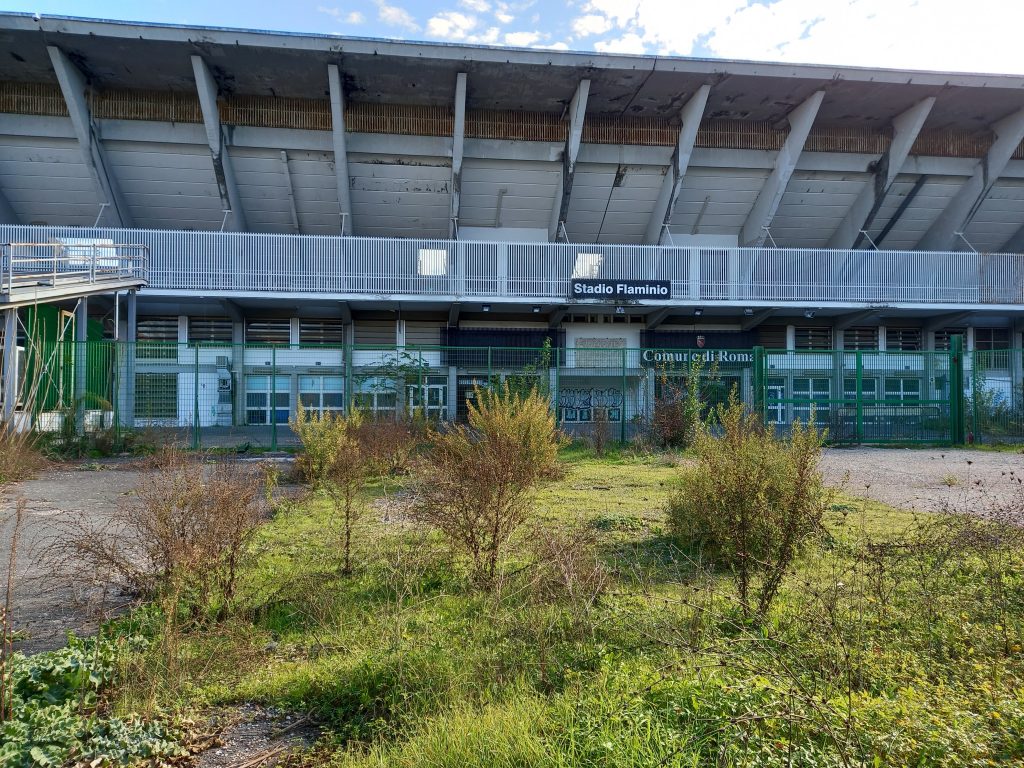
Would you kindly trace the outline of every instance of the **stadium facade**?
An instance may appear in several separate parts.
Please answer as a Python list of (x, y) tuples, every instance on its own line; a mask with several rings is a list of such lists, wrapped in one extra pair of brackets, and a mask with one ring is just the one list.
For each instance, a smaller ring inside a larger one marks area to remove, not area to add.
[[(0, 233), (8, 279), (26, 264), (39, 305), (16, 308), (14, 280), (5, 281), (7, 360), (32, 332), (62, 339), (73, 319), (76, 340), (140, 345), (116, 368), (118, 420), (202, 426), (260, 424), (287, 418), (298, 402), (329, 410), (353, 402), (382, 413), (420, 406), (443, 418), (455, 417), (475, 384), (526, 371), (553, 383), (561, 423), (586, 424), (601, 415), (623, 427), (650, 413), (658, 385), (652, 371), (702, 355), (749, 399), (770, 398), (770, 419), (780, 424), (846, 398), (858, 406), (859, 425), (889, 418), (900, 404), (925, 436), (923, 403), (948, 403), (955, 387), (947, 358), (962, 337), (966, 355), (985, 353), (984, 380), (992, 398), (1012, 409), (1021, 395), (1024, 290), (1024, 77), (559, 52), (0, 14)], [(54, 296), (55, 280), (34, 280), (48, 254), (60, 254), (62, 266), (114, 269), (122, 283)], [(394, 385), (396, 369), (416, 386)], [(82, 370), (73, 387), (89, 386)]]

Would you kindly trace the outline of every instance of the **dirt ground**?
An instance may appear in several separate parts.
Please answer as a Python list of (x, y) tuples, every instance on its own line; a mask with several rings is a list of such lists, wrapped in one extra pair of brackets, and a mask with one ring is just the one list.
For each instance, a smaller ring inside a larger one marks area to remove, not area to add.
[[(95, 524), (105, 521), (146, 474), (123, 462), (107, 461), (60, 467), (15, 487), (13, 495), (24, 499), (28, 510), (19, 554), (14, 596), (14, 622), (19, 634), (18, 648), (29, 653), (61, 646), (68, 629), (84, 634), (95, 630), (98, 606), (110, 611), (126, 600), (126, 596), (108, 593), (95, 584), (70, 583), (55, 577), (43, 554), (47, 544), (70, 521), (78, 517)], [(822, 464), (827, 480), (853, 496), (868, 497), (899, 508), (941, 511), (949, 505), (959, 510), (983, 511), (986, 504), (1021, 496), (1021, 486), (1012, 480), (1024, 474), (1024, 454), (969, 450), (847, 448), (826, 450)], [(0, 563), (6, 564), (10, 543), (10, 528), (0, 533)]]

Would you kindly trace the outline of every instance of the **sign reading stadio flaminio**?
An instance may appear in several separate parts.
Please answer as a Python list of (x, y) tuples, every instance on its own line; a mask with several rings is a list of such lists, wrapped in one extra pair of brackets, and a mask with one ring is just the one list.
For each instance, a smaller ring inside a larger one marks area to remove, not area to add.
[(671, 281), (665, 280), (625, 280), (603, 279), (573, 279), (570, 286), (571, 298), (578, 299), (633, 300), (648, 298), (659, 299), (671, 299)]

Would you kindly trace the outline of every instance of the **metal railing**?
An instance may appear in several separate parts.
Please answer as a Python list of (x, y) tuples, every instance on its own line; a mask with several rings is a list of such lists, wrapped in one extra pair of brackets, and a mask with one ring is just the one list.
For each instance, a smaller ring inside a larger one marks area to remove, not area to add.
[(13, 297), (19, 289), (56, 289), (85, 285), (90, 286), (105, 282), (146, 281), (148, 247), (142, 244), (121, 244), (114, 241), (77, 236), (60, 240), (50, 237), (48, 242), (0, 242), (0, 293)]
[(963, 252), (886, 251), (773, 248), (734, 248), (481, 242), (158, 230), (1, 226), (0, 240), (42, 241), (66, 239), (138, 243), (149, 251), (149, 286), (154, 289), (197, 292), (319, 294), (338, 296), (431, 297), (568, 302), (571, 279), (580, 277), (616, 280), (662, 280), (671, 282), (671, 299), (658, 299), (659, 304), (721, 303), (726, 304), (902, 304), (933, 305), (1024, 304), (1024, 255)]

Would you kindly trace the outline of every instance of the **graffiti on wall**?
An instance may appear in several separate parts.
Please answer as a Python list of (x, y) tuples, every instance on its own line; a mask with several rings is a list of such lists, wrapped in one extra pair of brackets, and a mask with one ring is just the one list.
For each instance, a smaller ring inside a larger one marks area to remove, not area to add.
[(620, 389), (612, 388), (602, 389), (588, 388), (568, 388), (559, 391), (558, 402), (561, 421), (572, 423), (584, 423), (591, 422), (604, 415), (609, 422), (617, 422), (622, 419), (623, 409), (623, 395)]

